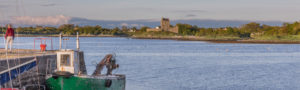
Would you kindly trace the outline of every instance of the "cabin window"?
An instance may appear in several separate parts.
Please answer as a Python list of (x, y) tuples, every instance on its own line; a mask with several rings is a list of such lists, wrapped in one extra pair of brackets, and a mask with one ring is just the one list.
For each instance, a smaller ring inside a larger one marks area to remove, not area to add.
[(61, 57), (61, 63), (60, 61), (61, 66), (71, 66), (70, 57), (70, 55), (68, 54), (62, 54)]

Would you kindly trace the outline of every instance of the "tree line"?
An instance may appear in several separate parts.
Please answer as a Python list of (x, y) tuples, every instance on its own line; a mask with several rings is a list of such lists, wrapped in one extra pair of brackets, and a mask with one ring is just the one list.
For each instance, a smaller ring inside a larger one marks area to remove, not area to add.
[(253, 22), (250, 23), (246, 24), (239, 27), (233, 27), (213, 28), (203, 28), (186, 24), (177, 24), (177, 25), (179, 28), (179, 34), (182, 35), (199, 36), (218, 37), (222, 37), (226, 36), (230, 37), (247, 38), (261, 38), (268, 37), (281, 39), (280, 38), (290, 37), (294, 36), (300, 38), (300, 24), (299, 22), (289, 23), (283, 23), (283, 25), (281, 26), (273, 26), (261, 24)]
[[(139, 28), (133, 27), (128, 27), (124, 26), (120, 28), (119, 27), (111, 28), (104, 28), (98, 25), (94, 26), (80, 26), (72, 24), (67, 24), (61, 25), (58, 27), (34, 26), (36, 27), (16, 27), (15, 29), (18, 34), (57, 34), (62, 33), (68, 35), (75, 35), (77, 31), (78, 32), (82, 35), (116, 35), (114, 36), (123, 35), (129, 36), (134, 35), (139, 35), (143, 34), (145, 35), (152, 34), (178, 36), (189, 36), (210, 37), (231, 37), (246, 38), (250, 38), (267, 37), (280, 38), (288, 36), (295, 36), (300, 35), (300, 24), (299, 22), (289, 23), (285, 23), (284, 22), (282, 26), (273, 26), (261, 24), (253, 22), (246, 24), (239, 27), (233, 27), (211, 28), (207, 28), (199, 27), (195, 25), (183, 24), (179, 23), (175, 25), (179, 27), (179, 31), (178, 33), (166, 32), (149, 32), (145, 31), (150, 27), (143, 27)], [(1, 27), (0, 33), (5, 33), (6, 29), (5, 27)]]

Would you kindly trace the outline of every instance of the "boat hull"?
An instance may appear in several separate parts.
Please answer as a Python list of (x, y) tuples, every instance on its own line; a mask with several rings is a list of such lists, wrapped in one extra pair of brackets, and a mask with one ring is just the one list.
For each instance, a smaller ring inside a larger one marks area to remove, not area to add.
[(126, 81), (125, 79), (125, 75), (113, 75), (111, 76), (99, 76), (95, 77), (91, 76), (84, 76), (80, 77), (76, 76), (66, 77), (58, 76), (60, 77), (52, 77), (48, 79), (47, 78), (46, 85), (49, 90), (125, 90), (125, 85)]

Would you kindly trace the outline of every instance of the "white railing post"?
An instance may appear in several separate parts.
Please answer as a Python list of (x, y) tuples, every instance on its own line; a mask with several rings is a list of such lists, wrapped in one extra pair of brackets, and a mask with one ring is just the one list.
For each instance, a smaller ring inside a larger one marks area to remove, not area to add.
[(77, 37), (76, 41), (77, 45), (77, 50), (79, 51), (80, 50), (79, 41), (79, 33), (77, 31)]
[(60, 33), (59, 38), (59, 50), (63, 49), (62, 48), (62, 33)]

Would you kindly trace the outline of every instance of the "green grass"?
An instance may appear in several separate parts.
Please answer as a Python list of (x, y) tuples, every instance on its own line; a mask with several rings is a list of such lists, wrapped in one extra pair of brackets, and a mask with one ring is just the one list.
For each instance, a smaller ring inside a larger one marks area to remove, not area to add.
[(267, 40), (268, 42), (268, 40), (272, 41), (276, 40), (274, 41), (300, 41), (300, 35), (289, 35), (285, 36), (264, 36), (254, 37), (254, 40)]

